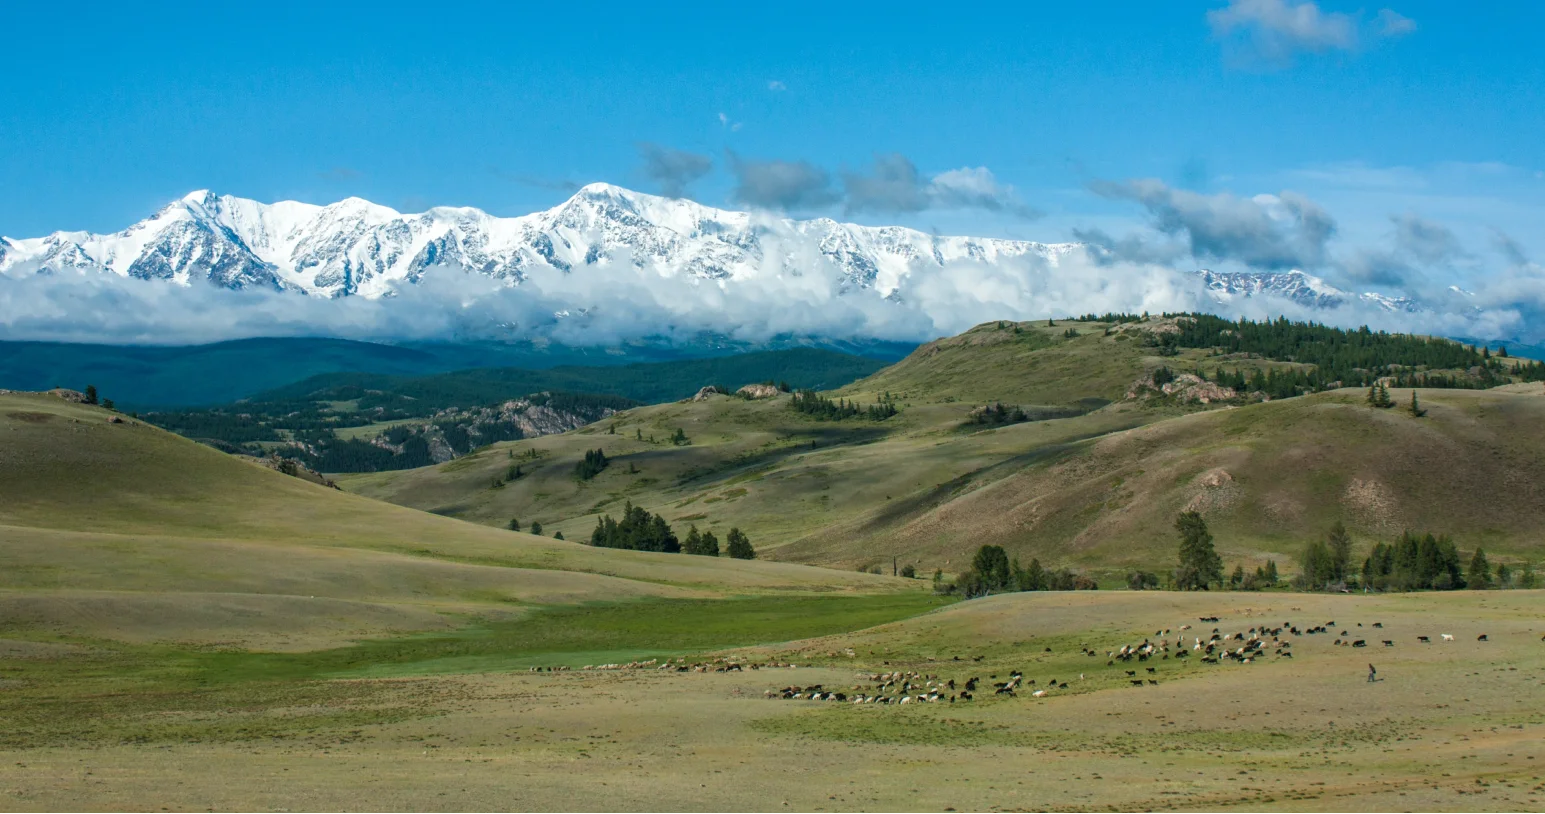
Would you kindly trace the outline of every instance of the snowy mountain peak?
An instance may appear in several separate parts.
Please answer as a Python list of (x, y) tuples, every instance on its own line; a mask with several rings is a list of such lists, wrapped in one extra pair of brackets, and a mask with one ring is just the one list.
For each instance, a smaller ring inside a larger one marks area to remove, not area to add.
[(644, 194), (606, 183), (591, 183), (552, 209), (509, 219), (468, 207), (439, 207), (411, 215), (355, 197), (322, 206), (288, 200), (269, 204), (197, 189), (122, 232), (110, 234), (62, 233), (0, 245), (0, 271), (86, 269), (95, 268), (133, 277), (168, 279), (183, 283), (204, 279), (230, 288), (265, 287), (329, 296), (382, 296), (399, 284), (416, 282), (431, 266), (458, 265), (516, 285), (537, 265), (568, 272), (617, 260), (655, 267), (664, 273), (714, 280), (803, 270), (800, 266), (820, 257), (836, 267), (845, 289), (874, 289), (888, 295), (915, 269), (965, 259), (991, 262), (998, 258), (1037, 255), (1052, 262), (1074, 246), (966, 237), (939, 237), (900, 227), (868, 227), (829, 220), (753, 219), (748, 213), (717, 209), (689, 201)]

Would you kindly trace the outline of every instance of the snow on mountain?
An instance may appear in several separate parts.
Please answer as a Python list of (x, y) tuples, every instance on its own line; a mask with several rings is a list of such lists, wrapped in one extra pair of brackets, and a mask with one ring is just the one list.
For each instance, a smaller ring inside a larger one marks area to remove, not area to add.
[(625, 261), (656, 267), (667, 273), (721, 281), (751, 276), (768, 267), (798, 274), (801, 258), (821, 255), (839, 270), (845, 287), (891, 293), (914, 268), (960, 260), (993, 261), (1035, 254), (1052, 264), (1078, 245), (966, 237), (941, 237), (899, 227), (867, 227), (825, 219), (791, 220), (716, 209), (689, 201), (642, 194), (606, 184), (590, 184), (556, 208), (519, 217), (499, 218), (473, 208), (440, 207), (409, 215), (353, 197), (324, 207), (290, 201), (268, 204), (200, 190), (170, 204), (150, 218), (113, 235), (61, 232), (35, 239), (0, 240), (0, 273), (11, 269), (55, 272), (96, 268), (135, 278), (162, 278), (184, 283), (203, 278), (227, 288), (276, 288), (323, 296), (381, 297), (401, 282), (415, 283), (429, 267), (452, 264), (518, 284), (533, 265), (545, 264), (572, 273), (589, 265)]
[(1359, 302), (1391, 312), (1416, 311), (1421, 307), (1409, 298), (1397, 298), (1371, 292), (1356, 294), (1339, 289), (1312, 275), (1296, 270), (1285, 272), (1219, 272), (1203, 269), (1196, 272), (1209, 294), (1220, 303), (1226, 303), (1238, 298), (1269, 296), (1288, 300), (1309, 308), (1329, 309)]

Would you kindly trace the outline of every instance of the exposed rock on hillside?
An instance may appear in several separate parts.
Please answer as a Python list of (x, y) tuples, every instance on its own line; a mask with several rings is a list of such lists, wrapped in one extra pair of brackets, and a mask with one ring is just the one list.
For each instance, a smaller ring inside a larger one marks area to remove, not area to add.
[(1233, 401), (1240, 398), (1240, 394), (1233, 389), (1209, 382), (1193, 374), (1176, 374), (1173, 379), (1158, 386), (1154, 385), (1151, 375), (1135, 381), (1126, 394), (1126, 399), (1145, 399), (1163, 396), (1171, 397), (1183, 403), (1193, 403), (1208, 404)]
[(781, 392), (778, 388), (772, 385), (764, 384), (749, 384), (739, 388), (736, 393), (750, 399), (759, 399), (776, 397)]
[(717, 387), (710, 385), (701, 388), (691, 399), (692, 402), (699, 402), (708, 400), (710, 396), (724, 394)]

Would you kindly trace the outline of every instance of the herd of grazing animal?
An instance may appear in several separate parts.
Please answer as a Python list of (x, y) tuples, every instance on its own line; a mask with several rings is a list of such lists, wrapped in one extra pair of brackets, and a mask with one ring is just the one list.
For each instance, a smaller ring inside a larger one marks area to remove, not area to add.
[[(1175, 631), (1162, 629), (1136, 643), (1126, 643), (1105, 652), (1108, 668), (1120, 663), (1132, 688), (1158, 685), (1159, 667), (1144, 664), (1145, 675), (1140, 676), (1137, 669), (1124, 669), (1128, 663), (1188, 659), (1194, 652), (1202, 663), (1219, 664), (1226, 662), (1246, 665), (1269, 657), (1291, 660), (1293, 643), (1290, 638), (1329, 633), (1337, 629), (1336, 621), (1305, 628), (1286, 622), (1279, 625), (1260, 625), (1228, 634), (1215, 626), (1205, 639), (1198, 635), (1181, 635), (1193, 627), (1187, 623)], [(859, 674), (869, 682), (840, 692), (820, 686), (789, 686), (765, 692), (765, 697), (775, 699), (836, 701), (857, 704), (904, 704), (972, 701), (976, 696), (980, 677), (971, 677), (960, 683), (934, 675), (908, 671), (896, 671), (877, 674)], [(1068, 683), (1054, 678), (1039, 687), (1035, 679), (1025, 680), (1023, 670), (1015, 669), (1002, 681), (993, 681), (993, 695), (1014, 697), (1025, 690), (1034, 698), (1046, 698), (1051, 691), (1068, 689)], [(1340, 630), (1334, 643), (1335, 647), (1366, 648), (1367, 639), (1354, 639), (1348, 630)], [(1100, 653), (1086, 645), (1079, 647), (1082, 656), (1097, 658)], [(1216, 623), (1220, 617), (1200, 617), (1202, 623)], [(1395, 640), (1380, 640), (1384, 647), (1395, 647)], [(1417, 636), (1418, 641), (1430, 644), (1430, 636)], [(1441, 634), (1444, 641), (1454, 641), (1453, 634)], [(1374, 622), (1370, 627), (1383, 630), (1383, 622)], [(1477, 641), (1488, 642), (1487, 634), (1479, 634)]]

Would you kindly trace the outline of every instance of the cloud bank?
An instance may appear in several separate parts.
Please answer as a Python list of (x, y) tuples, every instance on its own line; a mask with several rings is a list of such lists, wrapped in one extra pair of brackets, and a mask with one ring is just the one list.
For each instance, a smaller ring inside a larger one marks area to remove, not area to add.
[(571, 272), (540, 266), (516, 286), (453, 267), (438, 267), (384, 299), (324, 299), (260, 290), (233, 291), (204, 284), (188, 286), (94, 272), (0, 277), (0, 338), (110, 343), (189, 344), (259, 336), (330, 336), (368, 340), (548, 339), (572, 345), (606, 345), (644, 338), (688, 341), (708, 332), (754, 343), (788, 335), (843, 339), (924, 341), (997, 319), (1040, 319), (1084, 313), (1200, 310), (1258, 319), (1280, 315), (1344, 325), (1473, 336), (1519, 336), (1545, 312), (1545, 270), (1531, 262), (1517, 265), (1494, 286), (1469, 295), (1462, 308), (1443, 314), (1394, 313), (1354, 303), (1328, 312), (1270, 299), (1243, 299), (1221, 306), (1207, 296), (1196, 277), (1162, 265), (1075, 252), (1052, 262), (1034, 256), (986, 262), (961, 262), (904, 276), (891, 295), (847, 287), (838, 271), (813, 251), (785, 266), (781, 259), (754, 273), (723, 281), (671, 275), (624, 257)]

